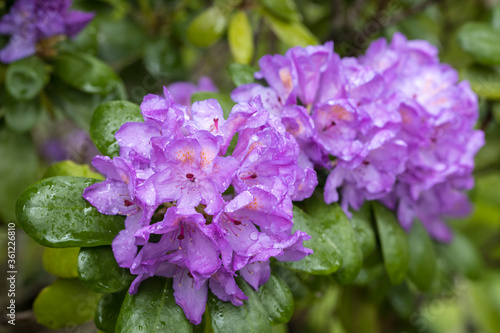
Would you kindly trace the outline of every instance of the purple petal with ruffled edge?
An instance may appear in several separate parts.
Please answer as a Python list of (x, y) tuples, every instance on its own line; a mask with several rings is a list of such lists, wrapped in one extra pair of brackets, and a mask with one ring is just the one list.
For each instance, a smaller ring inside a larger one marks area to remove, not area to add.
[(173, 283), (174, 295), (176, 302), (183, 310), (187, 318), (192, 324), (197, 325), (201, 323), (203, 312), (204, 314), (208, 296), (208, 287), (206, 282), (200, 287), (196, 289), (193, 279), (189, 276), (189, 272), (186, 270), (181, 270), (173, 276)]
[(210, 289), (217, 297), (223, 301), (230, 301), (233, 305), (238, 306), (243, 305), (243, 300), (247, 300), (248, 298), (238, 286), (234, 279), (234, 275), (226, 270), (226, 269), (222, 267), (209, 279), (209, 285)]
[(250, 264), (246, 265), (244, 268), (239, 271), (241, 275), (245, 280), (248, 283), (256, 290), (258, 290), (258, 288), (269, 280), (271, 274), (271, 270), (268, 261), (264, 262), (257, 262)]

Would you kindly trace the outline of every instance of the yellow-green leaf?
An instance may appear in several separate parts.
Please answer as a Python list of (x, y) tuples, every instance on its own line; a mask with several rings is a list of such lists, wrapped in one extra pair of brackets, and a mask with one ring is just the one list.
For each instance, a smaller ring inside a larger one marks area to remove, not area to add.
[(271, 15), (267, 15), (266, 18), (269, 25), (272, 30), (281, 41), (291, 47), (296, 46), (300, 46), (304, 47), (310, 45), (315, 45), (319, 44), (318, 39), (300, 22), (293, 21), (291, 22), (287, 22), (277, 19)]
[(240, 10), (233, 16), (229, 25), (228, 33), (228, 37), (230, 49), (232, 54), (234, 58), (237, 63), (245, 64), (249, 64), (252, 58), (254, 48), (252, 28), (250, 23), (248, 17), (245, 12)]
[(220, 9), (214, 6), (207, 9), (197, 16), (190, 24), (187, 30), (187, 36), (190, 42), (196, 46), (203, 47), (208, 47), (218, 40), (224, 32), (228, 21)]
[(87, 322), (93, 318), (100, 295), (87, 289), (76, 279), (64, 279), (60, 278), (51, 285), (43, 289), (36, 298), (33, 304), (33, 310), (37, 320), (41, 324), (52, 329), (56, 329), (75, 326)]
[(77, 269), (77, 265), (78, 255), (80, 249), (79, 247), (65, 248), (52, 248), (46, 247), (44, 251), (42, 259), (45, 270), (51, 274), (64, 278), (74, 278), (78, 277)]

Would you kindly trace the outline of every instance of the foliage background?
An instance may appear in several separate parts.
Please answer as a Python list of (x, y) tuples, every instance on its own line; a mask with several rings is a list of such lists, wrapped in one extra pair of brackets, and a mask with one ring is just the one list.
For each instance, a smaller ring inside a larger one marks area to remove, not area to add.
[[(439, 48), (441, 59), (458, 70), (462, 79), (468, 79), (480, 98), (480, 120), (477, 126), (486, 132), (486, 145), (476, 157), (476, 188), (469, 194), (475, 205), (474, 215), (465, 220), (451, 222), (457, 232), (457, 239), (451, 247), (433, 243), (443, 278), (439, 287), (422, 294), (411, 288), (391, 286), (385, 278), (366, 285), (337, 286), (330, 277), (289, 276), (287, 281), (295, 297), (295, 314), (288, 326), (274, 326), (276, 332), (318, 331), (325, 332), (500, 332), (500, 23), (500, 4), (494, 0), (378, 0), (335, 0), (331, 1), (281, 0), (219, 0), (213, 1), (187, 0), (164, 1), (154, 0), (92, 0), (74, 2), (74, 8), (96, 12), (96, 18), (76, 40), (62, 42), (60, 49), (89, 55), (100, 59), (119, 76), (113, 77), (114, 88), (95, 92), (83, 91), (70, 84), (50, 65), (46, 69), (49, 76), (31, 108), (9, 95), (10, 86), (6, 83), (8, 67), (0, 64), (0, 247), (7, 248), (7, 223), (15, 220), (13, 209), (15, 200), (28, 185), (42, 177), (51, 163), (65, 159), (87, 164), (97, 151), (85, 134), (95, 107), (102, 101), (125, 98), (139, 104), (145, 94), (160, 92), (164, 85), (180, 80), (196, 82), (202, 75), (210, 76), (223, 94), (231, 91), (238, 80), (247, 80), (251, 67), (229, 66), (237, 62), (256, 67), (258, 59), (265, 54), (284, 53), (289, 47), (334, 40), (336, 52), (343, 56), (361, 55), (371, 41), (379, 37), (390, 38), (394, 32), (401, 31), (411, 39), (425, 39)], [(35, 322), (31, 303), (41, 289), (56, 279), (46, 271), (49, 255), (45, 267), (42, 258), (43, 249), (17, 228), (17, 327), (11, 327), (2, 322), (2, 328), (13, 332), (40, 331), (46, 330)], [(232, 17), (243, 12), (248, 18), (248, 25), (232, 23)], [(93, 324), (89, 323), (70, 330), (95, 331)], [(5, 274), (7, 256), (0, 257), (1, 274)], [(13, 1), (0, 1), (1, 15)], [(7, 299), (2, 297), (0, 308), (5, 309)], [(243, 42), (234, 36), (249, 36)], [(56, 145), (58, 154), (48, 149)], [(1, 36), (0, 46), (8, 40)], [(0, 294), (7, 294), (2, 284)]]

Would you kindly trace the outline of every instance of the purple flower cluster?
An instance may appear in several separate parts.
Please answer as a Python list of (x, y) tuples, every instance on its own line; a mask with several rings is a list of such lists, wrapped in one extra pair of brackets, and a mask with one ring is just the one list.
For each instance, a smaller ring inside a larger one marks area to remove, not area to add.
[(69, 10), (72, 0), (17, 0), (12, 6), (9, 13), (0, 19), (0, 34), (11, 35), (8, 45), (0, 51), (0, 62), (9, 63), (37, 53), (37, 43), (50, 38), (64, 35), (73, 38), (85, 27), (94, 16), (94, 13), (86, 13), (78, 11)]
[[(120, 156), (112, 158), (97, 155), (92, 163), (107, 179), (84, 190), (84, 197), (103, 214), (126, 214), (125, 227), (114, 240), (112, 246), (117, 262), (137, 276), (129, 290), (134, 294), (142, 280), (152, 276), (172, 277), (175, 299), (192, 323), (199, 324), (206, 305), (208, 288), (220, 299), (240, 306), (247, 297), (233, 280), (238, 273), (255, 289), (267, 281), (270, 275), (269, 259), (273, 257), (281, 261), (299, 260), (312, 252), (301, 244), (310, 237), (302, 231), (292, 232), (292, 200), (301, 200), (311, 195), (317, 184), (315, 170), (298, 166), (299, 147), (294, 137), (287, 132), (279, 119), (265, 109), (259, 97), (236, 104), (226, 120), (218, 102), (214, 99), (193, 103), (189, 113), (186, 106), (176, 103), (166, 88), (163, 97), (147, 95), (141, 105), (144, 123), (125, 123), (115, 135), (120, 147)], [(237, 143), (231, 146), (232, 139), (237, 137)]]
[(408, 41), (402, 34), (396, 33), (389, 45), (384, 38), (373, 42), (364, 56), (357, 58), (341, 58), (335, 53), (331, 42), (321, 46), (294, 47), (284, 55), (267, 55), (259, 60), (260, 72), (256, 73), (256, 78), (266, 80), (270, 87), (254, 84), (242, 85), (232, 92), (232, 97), (236, 102), (248, 101), (260, 94), (265, 107), (281, 119), (288, 132), (294, 135), (300, 146), (299, 161), (300, 166), (328, 168), (329, 174), (323, 191), (326, 203), (340, 201), (345, 212), (349, 215), (349, 207), (358, 210), (365, 200), (379, 200), (397, 212), (401, 225), (408, 230), (416, 217), (421, 221), (432, 236), (441, 241), (449, 241), (452, 236), (442, 218), (463, 216), (471, 209), (464, 191), (473, 187), (474, 155), (484, 143), (483, 132), (473, 129), (479, 113), (477, 97), (471, 90), (468, 82), (458, 82), (458, 73), (449, 66), (439, 62), (437, 49), (425, 41)]

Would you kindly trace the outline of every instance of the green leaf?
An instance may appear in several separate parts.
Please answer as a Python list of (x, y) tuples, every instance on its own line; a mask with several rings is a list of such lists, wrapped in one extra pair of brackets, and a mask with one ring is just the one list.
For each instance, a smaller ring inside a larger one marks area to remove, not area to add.
[(377, 202), (374, 202), (373, 205), (375, 218), (376, 222), (383, 255), (385, 268), (391, 283), (396, 285), (401, 283), (404, 279), (407, 273), (409, 265), (409, 250), (407, 237), (404, 231), (400, 226), (393, 212), (392, 212)]
[(71, 119), (80, 127), (86, 131), (89, 131), (90, 123), (95, 109), (101, 104), (109, 100), (113, 100), (119, 97), (120, 91), (119, 86), (111, 93), (107, 95), (89, 94), (73, 88), (66, 84), (56, 77), (53, 77), (50, 84), (47, 87), (47, 92), (50, 99), (54, 106), (58, 108)]
[(227, 94), (222, 93), (206, 92), (197, 92), (191, 95), (191, 103), (192, 103), (209, 99), (215, 99), (218, 101), (222, 108), (224, 112), (224, 116), (227, 120), (227, 118), (233, 107), (236, 103), (232, 101), (231, 97)]
[(480, 96), (486, 98), (496, 100), (500, 100), (500, 73), (493, 68), (477, 66), (472, 66), (461, 71), (460, 76), (462, 80), (468, 80), (474, 92)]
[(296, 46), (300, 46), (304, 47), (310, 45), (315, 45), (320, 44), (318, 40), (302, 23), (294, 21), (295, 22), (286, 22), (275, 18), (271, 15), (267, 15), (266, 17), (269, 25), (272, 30), (281, 41), (290, 47)]
[(327, 221), (324, 219), (316, 220), (299, 208), (295, 206), (293, 208), (293, 218), (294, 224), (293, 231), (300, 230), (310, 235), (312, 239), (304, 242), (304, 246), (313, 250), (315, 252), (299, 261), (291, 262), (280, 262), (278, 263), (290, 269), (307, 273), (321, 275), (328, 275), (338, 270), (342, 264), (342, 255), (339, 249), (333, 241), (335, 232), (332, 221)]
[(48, 178), (58, 176), (69, 176), (82, 177), (93, 178), (103, 180), (104, 178), (101, 174), (96, 172), (92, 171), (88, 165), (84, 164), (78, 164), (70, 160), (67, 160), (52, 164), (44, 173), (43, 178)]
[(492, 17), (491, 22), (492, 26), (496, 31), (500, 31), (500, 5), (497, 5), (493, 8), (492, 13)]
[(107, 246), (99, 246), (101, 247), (87, 248), (82, 248), (78, 256), (78, 263), (77, 267), (78, 273), (78, 277), (84, 286), (93, 291), (101, 293), (113, 293), (124, 289), (129, 286), (133, 278), (128, 269), (122, 268), (118, 266), (111, 247)]
[(88, 54), (84, 53), (67, 52), (59, 55), (54, 61), (54, 70), (56, 75), (67, 84), (81, 91), (92, 94), (108, 94), (115, 90), (117, 86), (121, 83), (120, 79), (116, 73), (106, 64), (100, 60)]
[(48, 81), (48, 76), (45, 65), (42, 60), (36, 57), (29, 57), (15, 62), (9, 65), (7, 68), (5, 80), (5, 85), (8, 92), (11, 96), (18, 100), (30, 100), (36, 97), (40, 92)]
[(244, 11), (240, 10), (231, 19), (228, 30), (228, 40), (230, 49), (236, 63), (245, 64), (249, 64), (252, 58), (254, 49), (253, 35), (252, 28), (247, 15)]
[(124, 216), (111, 216), (101, 214), (82, 197), (83, 190), (99, 180), (94, 179), (77, 177), (59, 176), (42, 180), (30, 186), (17, 201), (16, 208), (17, 221), (28, 235), (40, 244), (50, 247), (90, 247), (110, 244), (119, 231), (124, 228)]
[(2, 160), (0, 164), (0, 180), (0, 219), (4, 222), (11, 222), (15, 221), (15, 207), (16, 201), (26, 187), (35, 181), (38, 173), (38, 159), (36, 151), (30, 136), (25, 134), (18, 134), (4, 127), (0, 129), (0, 156), (2, 156)]
[(316, 190), (312, 197), (305, 201), (306, 208), (313, 221), (317, 224), (320, 220), (323, 225), (328, 225), (331, 231), (330, 238), (337, 247), (342, 255), (342, 265), (339, 270), (335, 272), (335, 277), (338, 282), (342, 284), (347, 284), (353, 281), (357, 276), (362, 266), (362, 253), (352, 226), (344, 212), (338, 204), (333, 204), (329, 205), (325, 204), (322, 193)]
[(500, 332), (500, 275), (498, 271), (489, 271), (481, 280), (470, 282), (469, 287), (470, 311), (478, 324), (478, 331), (485, 332)]
[(39, 293), (33, 304), (33, 309), (37, 322), (49, 328), (54, 329), (75, 326), (86, 322), (92, 319), (99, 299), (100, 295), (87, 289), (76, 279), (62, 279), (60, 278)]
[(7, 95), (5, 106), (6, 111), (5, 116), (6, 123), (9, 127), (17, 132), (25, 132), (31, 129), (36, 123), (39, 117), (41, 109), (41, 107), (38, 97), (31, 100), (16, 100), (8, 96)]
[(226, 29), (227, 19), (221, 10), (217, 7), (214, 6), (207, 9), (197, 16), (190, 24), (187, 29), (187, 38), (193, 45), (201, 47), (208, 47), (217, 41), (222, 35)]
[(99, 32), (98, 57), (113, 65), (117, 64), (130, 62), (140, 55), (144, 47), (147, 40), (147, 34), (144, 30), (146, 25), (138, 23), (136, 20), (126, 19), (117, 20), (117, 19), (104, 15), (97, 18), (95, 23)]
[(478, 22), (468, 22), (462, 26), (458, 32), (458, 38), (461, 45), (464, 50), (474, 56), (479, 63), (487, 65), (495, 65), (500, 64), (500, 35), (490, 24)]
[(256, 293), (248, 284), (240, 279), (238, 284), (249, 300), (245, 300), (243, 306), (235, 306), (228, 302), (223, 302), (211, 293), (209, 293), (208, 302), (208, 308), (210, 315), (212, 325), (214, 333), (252, 332), (271, 332), (271, 325), (269, 321), (267, 312)]
[(52, 248), (46, 247), (44, 250), (43, 257), (42, 257), (44, 269), (49, 273), (59, 277), (66, 278), (74, 278), (78, 277), (77, 267), (78, 255), (80, 248), (77, 247), (73, 248)]
[(115, 293), (108, 294), (104, 294), (101, 298), (97, 306), (94, 318), (94, 322), (97, 328), (102, 331), (108, 333), (114, 333), (119, 313), (125, 297), (127, 292), (123, 291)]
[(262, 6), (279, 19), (286, 21), (300, 21), (301, 17), (297, 10), (294, 0), (261, 0)]
[(166, 78), (171, 77), (172, 72), (176, 72), (183, 65), (177, 48), (166, 38), (162, 38), (155, 41), (153, 41), (147, 44), (144, 51), (144, 55), (143, 59), (144, 65), (148, 72), (155, 76)]
[(411, 292), (406, 283), (403, 283), (397, 286), (392, 286), (388, 294), (388, 299), (392, 306), (394, 310), (400, 317), (404, 318), (408, 318), (412, 313), (415, 309), (415, 305), (416, 301), (415, 299), (415, 295)]
[(258, 296), (264, 307), (267, 311), (269, 319), (272, 325), (286, 323), (292, 318), (294, 307), (294, 303), (292, 294), (286, 283), (276, 275), (272, 274), (267, 282), (259, 288)]
[(368, 301), (365, 294), (361, 294), (355, 289), (346, 287), (342, 290), (340, 303), (339, 301), (338, 315), (347, 332), (379, 333), (380, 332), (379, 325), (380, 327), (377, 311), (377, 305), (373, 302)]
[(437, 261), (434, 246), (427, 232), (421, 223), (417, 221), (415, 221), (408, 236), (408, 241), (410, 252), (410, 258), (408, 274), (410, 278), (421, 291), (430, 291), (434, 281), (437, 277), (438, 270), (437, 269)]
[(372, 218), (372, 213), (369, 204), (365, 204), (359, 211), (352, 211), (352, 217), (350, 220), (352, 226), (359, 245), (361, 249), (363, 257), (366, 258), (372, 253), (375, 248), (376, 244), (376, 240), (375, 233), (371, 224)]
[(241, 85), (255, 82), (254, 74), (257, 70), (253, 66), (233, 63), (228, 68), (229, 75), (231, 79), (236, 86), (240, 86)]
[(452, 242), (448, 244), (439, 244), (438, 248), (440, 253), (445, 259), (449, 263), (455, 268), (455, 270), (471, 279), (476, 279), (480, 277), (482, 272), (484, 269), (484, 265), (482, 257), (477, 248), (463, 235), (455, 230), (454, 234), (454, 238)]
[(139, 105), (125, 101), (112, 101), (100, 105), (94, 112), (90, 126), (90, 135), (94, 143), (102, 154), (112, 157), (119, 155), (119, 146), (115, 138), (115, 134), (125, 122), (144, 122)]
[(192, 332), (193, 328), (186, 318), (182, 310), (175, 302), (171, 285), (171, 281), (163, 278), (154, 277), (148, 279), (140, 284), (138, 291), (135, 295), (127, 294), (119, 314), (116, 326), (115, 333), (127, 333), (144, 332), (153, 333), (157, 332), (168, 333), (175, 333)]

